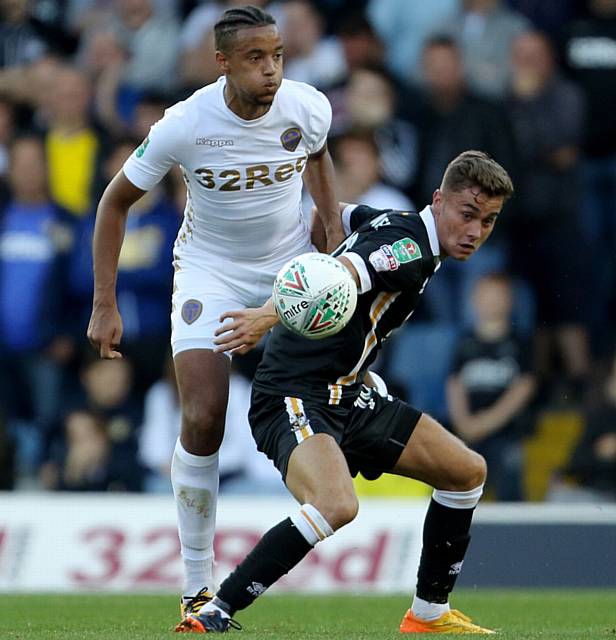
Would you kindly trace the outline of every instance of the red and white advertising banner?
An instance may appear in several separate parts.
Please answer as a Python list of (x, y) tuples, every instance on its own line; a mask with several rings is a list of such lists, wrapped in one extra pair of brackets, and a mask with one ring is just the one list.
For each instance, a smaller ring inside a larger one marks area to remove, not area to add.
[[(175, 507), (172, 497), (98, 494), (25, 494), (0, 492), (0, 592), (69, 591), (176, 591), (180, 589), (182, 572), (175, 520)], [(414, 587), (421, 546), (423, 520), (428, 500), (360, 499), (360, 512), (357, 519), (320, 544), (274, 589), (291, 591), (320, 592), (334, 591), (407, 593)], [(220, 497), (215, 548), (218, 581), (222, 580), (246, 555), (266, 530), (298, 509), (291, 497), (263, 498)], [(616, 524), (616, 505), (560, 505), (539, 503), (510, 505), (480, 504), (474, 519), (475, 526), (512, 526), (512, 535), (519, 536), (523, 524), (527, 528), (536, 525), (599, 525), (599, 531)]]
[[(175, 521), (175, 507), (172, 497), (109, 495), (0, 494), (0, 591), (176, 591), (180, 588), (182, 571)], [(363, 501), (356, 520), (319, 545), (275, 588), (307, 592), (345, 591), (407, 592), (414, 584), (421, 545), (422, 523), (426, 508), (426, 501)], [(215, 546), (217, 580), (222, 580), (249, 552), (265, 531), (298, 508), (290, 498), (222, 498), (219, 503)]]

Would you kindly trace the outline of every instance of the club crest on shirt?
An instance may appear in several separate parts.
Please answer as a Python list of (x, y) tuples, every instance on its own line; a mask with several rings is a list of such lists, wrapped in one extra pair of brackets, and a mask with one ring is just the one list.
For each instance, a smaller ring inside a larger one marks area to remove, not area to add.
[(203, 304), (199, 301), (194, 299), (190, 299), (182, 305), (181, 314), (182, 319), (189, 325), (193, 323), (198, 319), (201, 314), (203, 309)]
[(280, 138), (282, 146), (288, 151), (295, 151), (302, 137), (302, 133), (298, 127), (293, 127), (286, 130), (281, 134)]

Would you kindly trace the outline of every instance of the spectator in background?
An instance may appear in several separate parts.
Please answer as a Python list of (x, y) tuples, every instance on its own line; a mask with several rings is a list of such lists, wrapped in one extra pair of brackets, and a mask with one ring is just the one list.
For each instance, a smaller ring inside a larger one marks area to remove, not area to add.
[(528, 408), (535, 388), (529, 345), (511, 330), (513, 291), (510, 279), (505, 275), (491, 274), (483, 277), (476, 284), (472, 299), (477, 320), (471, 332), (461, 337), (455, 353), (453, 369), (447, 384), (447, 397), (453, 430), (470, 446), (486, 458), (489, 471), (487, 484), (499, 501), (523, 501), (522, 479), (523, 465), (522, 437), (527, 433)]
[(616, 137), (616, 0), (589, 0), (588, 5), (589, 14), (587, 18), (574, 22), (564, 33), (564, 58), (571, 75), (586, 97), (588, 111), (581, 146), (583, 152), (581, 201), (584, 218), (583, 232), (585, 239), (602, 268), (593, 274), (592, 286), (593, 312), (592, 323), (597, 355), (606, 354), (605, 345), (614, 346), (613, 328), (616, 315)]
[(569, 464), (563, 473), (563, 477), (555, 479), (548, 495), (548, 500), (561, 501), (616, 502), (616, 358), (612, 357), (611, 368), (602, 386), (602, 397), (598, 405), (588, 412), (584, 433), (573, 454)]
[(348, 132), (334, 140), (332, 155), (336, 169), (337, 179), (337, 189), (341, 200), (347, 202), (361, 202), (373, 207), (381, 209), (414, 210), (414, 205), (401, 191), (384, 183), (381, 178), (379, 152), (372, 131)]
[(348, 74), (359, 68), (384, 66), (385, 46), (363, 12), (356, 10), (350, 12), (337, 24), (336, 34), (341, 44)]
[(509, 9), (499, 0), (463, 0), (462, 9), (458, 15), (452, 16), (449, 22), (437, 28), (438, 33), (446, 34), (455, 39), (462, 51), (466, 77), (470, 88), (480, 95), (491, 98), (502, 98), (508, 90), (511, 70), (510, 51), (514, 39), (531, 28), (530, 22), (523, 16)]
[(128, 55), (122, 83), (135, 90), (154, 89), (172, 89), (176, 81), (175, 67), (178, 55), (178, 47), (179, 25), (173, 17), (159, 17), (155, 12), (151, 0), (115, 0), (115, 12), (111, 27)]
[(447, 36), (435, 36), (426, 43), (422, 57), (422, 85), (419, 99), (407, 105), (406, 114), (420, 133), (420, 167), (416, 188), (416, 200), (430, 201), (433, 185), (437, 184), (450, 158), (469, 148), (480, 149), (497, 159), (500, 164), (509, 169), (515, 166), (511, 128), (507, 115), (499, 106), (474, 94), (466, 84), (461, 51), (455, 41)]
[(49, 51), (49, 44), (39, 32), (30, 13), (28, 0), (0, 1), (0, 91), (17, 102), (28, 101), (33, 89), (29, 72), (35, 63), (44, 59)]
[(138, 444), (138, 432), (142, 421), (143, 409), (141, 401), (136, 399), (132, 391), (134, 376), (132, 364), (128, 357), (114, 361), (96, 359), (88, 354), (80, 372), (80, 376), (84, 397), (76, 409), (87, 411), (103, 425), (106, 437), (109, 442), (109, 458), (108, 463), (113, 484), (109, 489), (129, 491), (141, 491), (144, 471), (138, 462), (137, 454)]
[(323, 90), (340, 82), (345, 78), (347, 71), (344, 52), (338, 39), (334, 37), (325, 37), (323, 31), (323, 20), (309, 0), (289, 0), (282, 5), (283, 13), (280, 23), (281, 35), (285, 44), (284, 54), (285, 58), (285, 78), (305, 82)]
[(44, 442), (59, 416), (62, 401), (63, 365), (72, 354), (73, 342), (70, 336), (70, 308), (67, 302), (67, 258), (72, 247), (73, 235), (70, 217), (51, 200), (47, 186), (47, 170), (42, 140), (33, 136), (21, 136), (11, 144), (9, 156), (9, 181), (11, 197), (0, 217), (0, 351), (2, 355), (0, 390), (0, 405), (5, 408), (10, 432), (17, 438), (19, 471), (27, 474), (33, 472), (40, 463)]
[(102, 156), (104, 152), (104, 141), (100, 131), (92, 123), (89, 114), (89, 107), (92, 94), (92, 86), (86, 75), (77, 68), (70, 66), (60, 66), (53, 75), (53, 83), (46, 103), (48, 123), (45, 139), (48, 165), (50, 192), (55, 201), (77, 217), (85, 216), (90, 210), (102, 186), (100, 172)]
[[(406, 102), (405, 116), (414, 124), (419, 135), (419, 158), (417, 178), (412, 193), (415, 201), (430, 201), (434, 184), (438, 184), (450, 158), (469, 148), (477, 148), (489, 154), (514, 175), (515, 153), (510, 122), (504, 109), (488, 100), (475, 95), (465, 84), (461, 51), (454, 40), (446, 36), (431, 38), (426, 44), (422, 59), (423, 85), (418, 99)], [(424, 306), (418, 311), (436, 321), (456, 324), (464, 321), (464, 309), (456, 300), (467, 300), (477, 278), (488, 272), (505, 269), (507, 260), (508, 242), (506, 229), (498, 225), (489, 246), (484, 247), (468, 266), (451, 260), (443, 265), (437, 279), (426, 292)]]
[(85, 409), (71, 411), (64, 420), (65, 449), (57, 462), (46, 462), (41, 471), (41, 481), (44, 488), (56, 490), (79, 491), (108, 491), (112, 480), (110, 467), (111, 445), (105, 423), (99, 416)]
[[(123, 122), (130, 122), (135, 106), (142, 91), (151, 89), (168, 91), (176, 88), (178, 83), (176, 68), (178, 57), (179, 24), (173, 16), (163, 17), (156, 14), (151, 0), (113, 0), (113, 11), (108, 12), (101, 18), (92, 21), (82, 35), (79, 57), (87, 67), (96, 71), (99, 81), (99, 106), (106, 118), (114, 111), (118, 112)], [(115, 110), (108, 102), (116, 101)], [(115, 126), (112, 133), (118, 133)]]
[(537, 340), (538, 370), (546, 380), (562, 366), (569, 391), (579, 396), (590, 367), (590, 355), (583, 311), (588, 305), (585, 270), (589, 257), (582, 242), (581, 206), (578, 173), (578, 162), (584, 121), (583, 98), (578, 88), (558, 74), (551, 45), (544, 35), (534, 32), (521, 35), (513, 45), (513, 81), (507, 105), (514, 128), (519, 154), (519, 168), (516, 224), (511, 227), (513, 246), (517, 249), (511, 253), (513, 270), (530, 283), (534, 290), (537, 302), (538, 321)]
[(419, 79), (421, 75), (420, 63), (425, 43), (429, 36), (439, 29), (448, 16), (455, 15), (460, 5), (461, 0), (432, 0), (425, 2), (402, 0), (370, 0), (367, 11), (369, 19), (381, 39), (386, 45), (386, 60), (389, 70), (404, 84), (408, 84)]
[[(142, 197), (130, 210), (118, 266), (117, 299), (124, 326), (123, 343), (124, 352), (132, 360), (135, 371), (135, 391), (141, 399), (149, 387), (162, 376), (170, 329), (170, 302), (173, 272), (173, 245), (180, 222), (179, 212), (162, 187), (158, 185)], [(77, 228), (77, 240), (71, 262), (71, 277), (72, 290), (79, 303), (81, 331), (85, 333), (90, 313), (93, 289), (91, 245), (96, 215), (94, 210)], [(111, 180), (134, 150), (135, 142), (125, 139), (117, 143), (104, 166), (106, 180)]]
[(48, 46), (44, 39), (40, 36), (35, 27), (29, 11), (29, 0), (4, 0), (0, 5), (0, 68), (22, 67), (30, 64), (41, 57), (46, 53)]
[(417, 132), (412, 124), (397, 116), (399, 101), (396, 84), (386, 71), (380, 68), (361, 68), (352, 72), (344, 89), (342, 102), (338, 106), (334, 105), (334, 119), (331, 130), (335, 133), (344, 133), (349, 130), (374, 131), (374, 138), (378, 149), (381, 176), (386, 183), (399, 189), (406, 193), (410, 191), (417, 170), (418, 140)]
[(15, 132), (15, 112), (13, 103), (7, 97), (0, 95), (0, 209), (4, 207), (9, 196), (8, 191), (9, 155), (9, 146)]

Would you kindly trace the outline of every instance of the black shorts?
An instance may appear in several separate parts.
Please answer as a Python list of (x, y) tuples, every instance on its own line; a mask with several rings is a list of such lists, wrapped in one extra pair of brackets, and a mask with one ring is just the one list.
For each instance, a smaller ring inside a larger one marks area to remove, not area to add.
[(249, 414), (249, 420), (257, 448), (268, 456), (285, 479), (290, 456), (295, 447), (305, 439), (316, 433), (325, 433), (331, 435), (339, 445), (346, 459), (353, 477), (359, 472), (368, 479), (376, 479), (384, 472), (392, 471), (422, 414), (400, 399), (380, 396), (375, 390), (363, 387), (360, 395), (351, 407), (332, 406), (314, 400), (266, 394), (253, 389)]

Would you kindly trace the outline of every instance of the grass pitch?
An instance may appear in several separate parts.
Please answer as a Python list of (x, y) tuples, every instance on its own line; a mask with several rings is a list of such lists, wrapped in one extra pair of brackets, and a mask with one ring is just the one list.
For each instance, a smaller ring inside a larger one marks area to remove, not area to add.
[[(173, 634), (178, 609), (176, 597), (153, 595), (4, 595), (0, 596), (0, 640), (158, 640), (185, 637)], [(472, 591), (460, 589), (456, 591), (452, 604), (472, 617), (479, 624), (498, 629), (500, 638), (515, 640), (616, 640), (616, 590), (490, 590)], [(408, 637), (435, 637), (431, 634), (400, 636), (397, 626), (408, 605), (408, 597), (362, 596), (288, 596), (266, 595), (248, 610), (240, 613), (236, 618), (245, 626), (242, 632), (232, 631), (228, 637), (240, 640), (266, 639), (271, 640), (381, 640)]]

